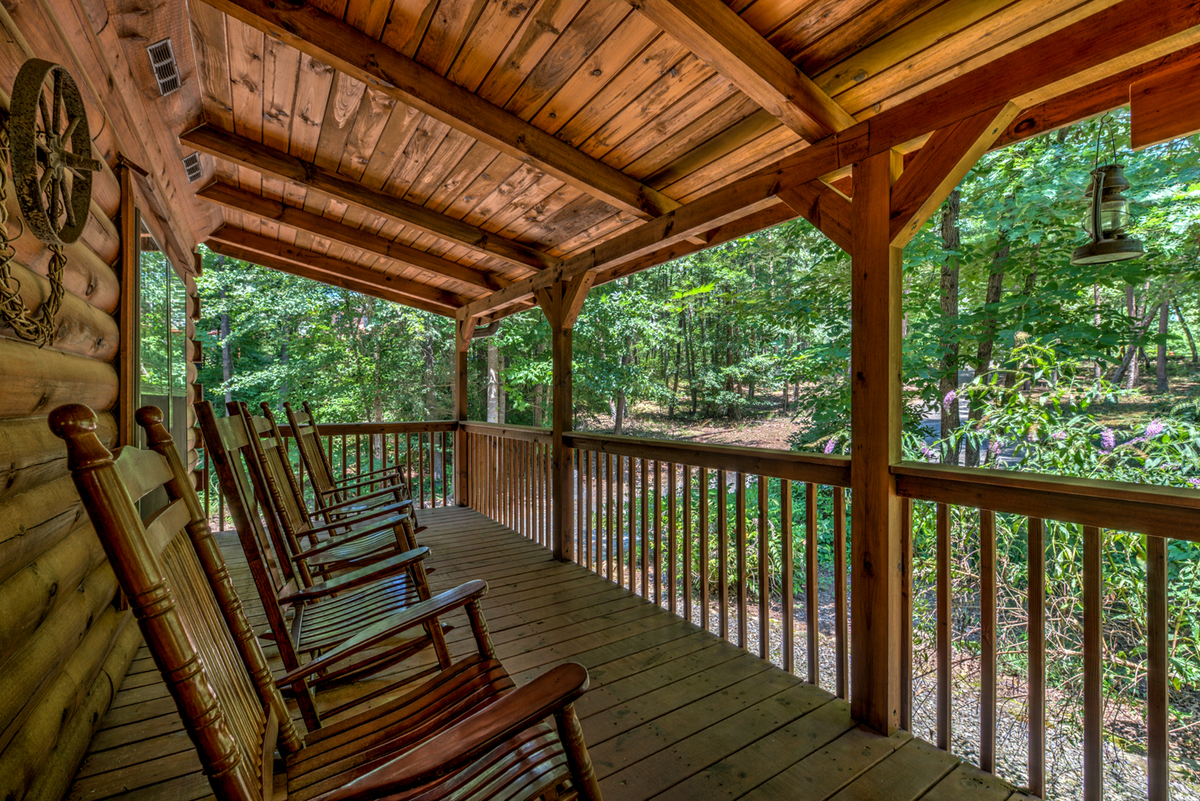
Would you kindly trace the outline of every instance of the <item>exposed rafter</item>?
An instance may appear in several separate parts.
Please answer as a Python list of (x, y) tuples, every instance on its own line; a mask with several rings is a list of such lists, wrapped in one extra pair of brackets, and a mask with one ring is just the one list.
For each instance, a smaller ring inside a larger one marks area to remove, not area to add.
[[(1200, 11), (1192, 0), (1161, 0), (1149, 10), (1137, 0), (1124, 0), (940, 86), (936, 92), (919, 95), (736, 182), (716, 190), (660, 218), (645, 223), (568, 260), (560, 266), (514, 284), (466, 307), (463, 314), (477, 317), (532, 295), (535, 291), (588, 270), (600, 270), (757, 211), (783, 193), (873, 155), (890, 150), (934, 130), (942, 129), (1018, 97), (1040, 103), (1058, 91), (1071, 91), (1064, 83), (1082, 72), (1092, 82), (1200, 41)], [(1122, 36), (1096, 39), (1095, 29), (1121, 28)], [(1005, 74), (1005, 81), (995, 81), (995, 74)]]
[(275, 3), (270, 0), (202, 0), (221, 11), (450, 126), (525, 163), (529, 163), (599, 199), (644, 218), (654, 217), (679, 206), (675, 200), (574, 148), (533, 125), (487, 101), (308, 2)]
[[(402, 278), (374, 271), (356, 264), (298, 247), (242, 229), (226, 225), (213, 232), (207, 242), (210, 246), (221, 245), (230, 246), (250, 255), (238, 257), (266, 266), (298, 274), (294, 268), (304, 269), (307, 277), (341, 286), (347, 286), (331, 278), (355, 282), (356, 286), (345, 287), (381, 297), (376, 292), (386, 292), (389, 300), (420, 306), (444, 315), (453, 315), (462, 304), (462, 299), (452, 293)], [(368, 292), (362, 287), (374, 287), (375, 292)]]
[(490, 291), (501, 288), (511, 282), (497, 276), (468, 267), (401, 244), (372, 233), (236, 187), (218, 180), (199, 191), (197, 196), (212, 203), (355, 248), (384, 257), (420, 271), (427, 276), (448, 278), (463, 286)]
[(416, 229), (520, 266), (537, 270), (557, 266), (561, 260), (533, 248), (504, 238), (410, 202), (367, 187), (358, 182), (252, 140), (208, 125), (203, 125), (180, 136), (180, 140), (196, 149), (265, 175), (298, 184), (376, 214), (384, 215)]
[(809, 142), (814, 142), (854, 125), (854, 118), (721, 0), (629, 0), (633, 6), (728, 79), (770, 114)]
[(797, 186), (780, 192), (779, 197), (843, 250), (849, 253), (851, 246), (852, 234), (850, 221), (851, 211), (851, 202), (836, 189), (819, 180)]

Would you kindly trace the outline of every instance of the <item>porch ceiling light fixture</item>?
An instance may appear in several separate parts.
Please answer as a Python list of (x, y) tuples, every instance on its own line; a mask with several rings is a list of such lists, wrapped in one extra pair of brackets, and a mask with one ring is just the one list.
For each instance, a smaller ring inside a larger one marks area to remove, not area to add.
[[(1093, 241), (1074, 250), (1071, 260), (1072, 265), (1102, 264), (1132, 259), (1144, 255), (1145, 249), (1140, 241), (1129, 237), (1125, 230), (1130, 221), (1129, 204), (1123, 193), (1132, 186), (1124, 174), (1124, 164), (1112, 163), (1101, 166), (1099, 162), (1100, 141), (1108, 115), (1098, 123), (1095, 166), (1091, 173), (1091, 179), (1084, 196), (1089, 208), (1083, 222), (1083, 228)], [(1110, 140), (1114, 158), (1116, 154), (1115, 138), (1109, 121)]]

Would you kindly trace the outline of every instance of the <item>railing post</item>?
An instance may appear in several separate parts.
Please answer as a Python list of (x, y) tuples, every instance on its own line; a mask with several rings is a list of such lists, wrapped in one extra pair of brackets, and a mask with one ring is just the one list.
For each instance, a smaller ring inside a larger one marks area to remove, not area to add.
[(561, 561), (571, 561), (574, 557), (573, 523), (574, 511), (573, 455), (564, 443), (564, 434), (571, 430), (573, 418), (572, 387), (572, 340), (573, 326), (594, 279), (594, 273), (584, 273), (568, 282), (559, 282), (546, 289), (537, 291), (539, 303), (550, 324), (552, 341), (552, 428), (551, 445), (552, 467), (552, 486), (551, 542), (555, 558)]
[(890, 233), (891, 187), (899, 171), (899, 158), (889, 151), (857, 162), (853, 170), (854, 192), (852, 203), (852, 458), (851, 467), (852, 509), (851, 700), (853, 717), (887, 735), (898, 729), (900, 708), (901, 592), (900, 503), (890, 465), (900, 460), (901, 362), (901, 278), (902, 249), (892, 246)]
[(463, 317), (456, 321), (455, 373), (454, 378), (454, 418), (457, 424), (454, 433), (454, 494), (456, 506), (467, 506), (470, 502), (468, 490), (468, 456), (467, 435), (462, 425), (467, 419), (468, 384), (467, 379), (467, 361), (469, 346), (473, 336), (475, 327), (475, 319)]

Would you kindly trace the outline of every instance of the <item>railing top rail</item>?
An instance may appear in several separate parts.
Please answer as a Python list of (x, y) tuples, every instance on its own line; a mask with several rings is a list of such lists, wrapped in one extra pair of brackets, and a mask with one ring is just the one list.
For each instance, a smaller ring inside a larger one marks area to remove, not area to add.
[(903, 461), (890, 470), (897, 478), (897, 490), (900, 495), (914, 499), (965, 506), (1103, 528), (1200, 542), (1200, 490), (1012, 471), (977, 469)]
[(803, 453), (799, 452), (680, 441), (673, 441), (577, 432), (564, 433), (564, 442), (571, 447), (620, 455), (642, 457), (695, 466), (847, 488), (850, 482), (850, 457)]
[(414, 421), (410, 422), (370, 422), (348, 423), (319, 423), (319, 429), (322, 435), (335, 435), (413, 433), (452, 431), (456, 430), (458, 424), (454, 421)]
[(551, 444), (551, 429), (529, 426), (489, 423), (474, 421), (461, 423), (462, 428), (467, 432), (542, 443)]

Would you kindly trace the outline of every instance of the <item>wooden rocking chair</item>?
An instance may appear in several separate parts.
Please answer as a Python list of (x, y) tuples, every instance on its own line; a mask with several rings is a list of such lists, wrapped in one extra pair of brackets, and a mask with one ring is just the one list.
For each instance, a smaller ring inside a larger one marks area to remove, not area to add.
[[(303, 401), (303, 412), (295, 412), (289, 402), (283, 403), (292, 433), (297, 441), (302, 463), (313, 484), (317, 508), (328, 513), (331, 507), (370, 508), (385, 502), (389, 494), (399, 492), (406, 498), (412, 498), (407, 485), (397, 466), (390, 466), (367, 472), (357, 472), (348, 476), (337, 477), (328, 454), (321, 446), (320, 433), (308, 402)], [(265, 415), (273, 421), (273, 416), (268, 406), (264, 408)]]
[[(195, 404), (208, 455), (216, 469), (271, 630), (286, 671), (300, 669), (305, 659), (336, 648), (364, 631), (385, 628), (392, 645), (355, 654), (356, 661), (339, 667), (332, 665), (295, 683), (300, 710), (310, 731), (322, 725), (313, 693), (322, 686), (352, 681), (376, 673), (432, 645), (440, 668), (450, 663), (442, 625), (428, 620), (421, 631), (409, 632), (410, 626), (388, 627), (405, 608), (431, 596), (423, 562), (428, 548), (408, 548), (407, 520), (402, 516), (384, 517), (377, 527), (340, 534), (306, 548), (282, 526), (254, 448), (258, 435), (247, 428), (247, 416), (238, 414), (216, 419), (210, 402)], [(155, 425), (151, 411), (138, 411), (152, 448), (161, 451), (170, 440), (166, 430)], [(359, 696), (326, 712), (335, 715), (367, 699)], [(380, 533), (392, 549), (386, 553), (369, 543)], [(357, 560), (349, 556), (356, 543), (368, 543)], [(306, 540), (330, 527), (315, 527), (302, 533)], [(347, 570), (332, 579), (325, 567)], [(398, 552), (396, 544), (403, 543), (406, 549)]]
[[(277, 747), (284, 760), (290, 801), (353, 801), (386, 797), (398, 801), (495, 798), (498, 790), (513, 801), (545, 796), (601, 799), (573, 704), (587, 688), (587, 671), (576, 663), (559, 666), (518, 690), (495, 657), (478, 602), (487, 585), (476, 581), (418, 604), (405, 612), (405, 621), (414, 627), (465, 606), (475, 637), (478, 651), (399, 697), (300, 738), (258, 642), (253, 635), (195, 493), (173, 447), (157, 452), (124, 447), (116, 458), (98, 441), (96, 416), (87, 406), (71, 405), (57, 408), (49, 418), (53, 431), (66, 441), (72, 477), (197, 751), (216, 796), (223, 801), (261, 801), (272, 798), (274, 754)], [(164, 484), (170, 501), (143, 521), (133, 502)], [(358, 647), (383, 635), (365, 632), (334, 651)], [(299, 671), (305, 675), (338, 657), (333, 651)], [(154, 424), (157, 411), (142, 410), (143, 418)], [(302, 680), (300, 673), (291, 673), (280, 684)]]

